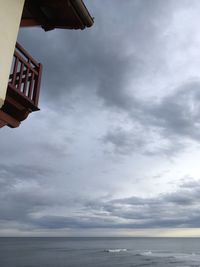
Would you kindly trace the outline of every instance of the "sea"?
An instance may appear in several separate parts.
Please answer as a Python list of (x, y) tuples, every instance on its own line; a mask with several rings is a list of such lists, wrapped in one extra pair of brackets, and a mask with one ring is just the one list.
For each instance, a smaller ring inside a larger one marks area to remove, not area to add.
[(147, 266), (163, 267), (167, 266), (186, 267), (200, 267), (200, 238), (84, 238), (31, 238), (25, 237), (27, 238), (0, 238), (0, 267), (120, 267)]

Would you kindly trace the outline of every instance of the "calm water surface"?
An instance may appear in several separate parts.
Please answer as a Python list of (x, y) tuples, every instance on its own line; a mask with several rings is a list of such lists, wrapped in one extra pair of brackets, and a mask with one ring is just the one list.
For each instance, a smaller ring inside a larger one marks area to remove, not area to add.
[(141, 266), (154, 266), (163, 267), (167, 266), (192, 267), (200, 267), (200, 238), (0, 238), (0, 267), (86, 267), (114, 267), (120, 266), (124, 267)]

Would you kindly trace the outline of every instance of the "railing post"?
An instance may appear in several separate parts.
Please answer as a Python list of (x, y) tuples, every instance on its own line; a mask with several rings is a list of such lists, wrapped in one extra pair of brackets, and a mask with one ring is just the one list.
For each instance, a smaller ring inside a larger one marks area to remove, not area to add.
[(43, 67), (41, 63), (39, 63), (38, 72), (38, 76), (36, 82), (36, 87), (34, 91), (33, 100), (35, 105), (36, 105), (37, 107), (39, 98), (40, 90), (41, 83), (42, 69)]

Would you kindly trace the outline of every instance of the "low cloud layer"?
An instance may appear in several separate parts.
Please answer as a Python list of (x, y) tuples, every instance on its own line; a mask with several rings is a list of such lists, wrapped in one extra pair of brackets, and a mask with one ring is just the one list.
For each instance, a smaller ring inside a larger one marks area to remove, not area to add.
[[(199, 212), (200, 214), (200, 205), (198, 199), (200, 191), (200, 181), (189, 181), (182, 183), (176, 191), (169, 193), (159, 194), (153, 197), (140, 197), (134, 196), (126, 198), (114, 199), (97, 199), (89, 200), (85, 198), (71, 198), (61, 199), (56, 197), (56, 190), (45, 185), (41, 178), (43, 172), (36, 174), (34, 179), (29, 179), (27, 175), (23, 176), (26, 172), (22, 166), (22, 174), (19, 167), (15, 169), (15, 179), (10, 180), (10, 174), (6, 175), (7, 172), (12, 173), (6, 166), (1, 166), (2, 171), (0, 180), (1, 184), (1, 204), (0, 208), (1, 220), (1, 230), (10, 224), (18, 225), (20, 230), (20, 225), (29, 230), (42, 229), (54, 230), (59, 229), (93, 229), (98, 228), (115, 229), (126, 228), (130, 229), (163, 228), (195, 228), (200, 227)], [(55, 215), (54, 209), (57, 210)]]

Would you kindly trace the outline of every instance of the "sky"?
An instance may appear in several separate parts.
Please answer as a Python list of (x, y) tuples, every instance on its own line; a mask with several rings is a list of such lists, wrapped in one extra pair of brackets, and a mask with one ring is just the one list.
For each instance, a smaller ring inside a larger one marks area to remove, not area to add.
[(93, 27), (83, 30), (56, 30), (45, 32), (39, 28), (20, 29), (18, 40), (44, 67), (39, 106), (41, 110), (32, 114), (16, 129), (5, 127), (1, 129), (0, 137), (0, 236), (195, 236), (200, 236), (200, 109), (200, 0), (124, 0), (84, 0), (86, 5), (95, 20)]

